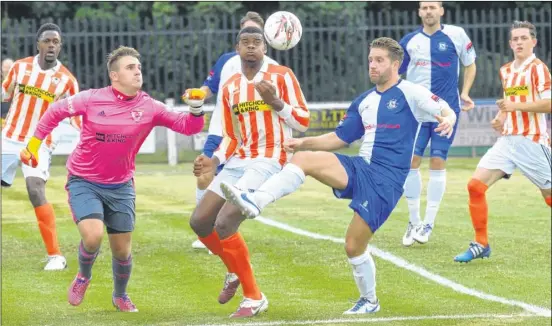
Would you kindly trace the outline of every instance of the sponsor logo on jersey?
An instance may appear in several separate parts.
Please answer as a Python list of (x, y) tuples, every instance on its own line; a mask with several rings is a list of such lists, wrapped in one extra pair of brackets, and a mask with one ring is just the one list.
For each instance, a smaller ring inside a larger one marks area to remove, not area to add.
[(505, 95), (508, 96), (528, 96), (529, 94), (529, 89), (527, 85), (523, 85), (525, 86), (518, 86), (510, 87), (505, 89)]
[(47, 102), (51, 103), (53, 102), (55, 98), (55, 94), (49, 92), (37, 87), (28, 85), (19, 84), (18, 87), (19, 89), (19, 93), (32, 96), (43, 100)]
[(267, 104), (262, 100), (258, 100), (256, 101), (251, 101), (239, 103), (232, 106), (232, 110), (235, 115), (239, 115), (251, 112), (271, 111), (272, 107), (271, 106)]

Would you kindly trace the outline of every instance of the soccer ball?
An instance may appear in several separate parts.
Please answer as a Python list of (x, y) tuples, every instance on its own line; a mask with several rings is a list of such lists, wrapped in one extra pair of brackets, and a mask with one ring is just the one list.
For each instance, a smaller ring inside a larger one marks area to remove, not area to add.
[(300, 20), (292, 13), (285, 11), (279, 11), (274, 13), (266, 20), (264, 28), (264, 36), (270, 46), (277, 50), (287, 50), (293, 48), (300, 41), (302, 34), (302, 28)]

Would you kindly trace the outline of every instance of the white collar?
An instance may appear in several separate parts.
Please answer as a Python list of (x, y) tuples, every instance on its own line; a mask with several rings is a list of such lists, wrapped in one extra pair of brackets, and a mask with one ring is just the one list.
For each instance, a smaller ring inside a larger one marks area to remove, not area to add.
[(524, 61), (519, 67), (520, 68), (515, 68), (515, 59), (512, 63), (512, 70), (513, 72), (517, 72), (521, 71), (531, 62), (536, 58), (536, 55), (534, 53)]
[(56, 65), (53, 67), (49, 69), (45, 70), (43, 70), (39, 64), (38, 59), (39, 61), (39, 55), (36, 55), (33, 60), (33, 65), (37, 67), (39, 69), (44, 72), (57, 72), (59, 69), (61, 65), (62, 64), (58, 61), (60, 60), (56, 60)]

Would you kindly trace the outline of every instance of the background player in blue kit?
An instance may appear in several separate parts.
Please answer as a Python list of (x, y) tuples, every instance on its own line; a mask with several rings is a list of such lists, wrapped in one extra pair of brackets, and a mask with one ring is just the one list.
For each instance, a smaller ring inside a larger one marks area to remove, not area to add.
[[(468, 95), (476, 75), (475, 51), (469, 38), (461, 27), (441, 24), (440, 19), (444, 12), (441, 2), (420, 2), (419, 15), (422, 19), (423, 27), (405, 36), (400, 42), (405, 52), (405, 58), (399, 70), (400, 75), (406, 73), (407, 80), (425, 87), (448, 103), (458, 116), (460, 112), (460, 99), (465, 103), (461, 110), (468, 111), (474, 107), (474, 103)], [(449, 149), (454, 139), (458, 123), (454, 127), (454, 131), (451, 138), (440, 137), (433, 131), (437, 124), (429, 122), (422, 124), (417, 138), (410, 171), (405, 186), (405, 196), (407, 200), (410, 217), (406, 232), (403, 237), (403, 245), (410, 246), (416, 241), (423, 244), (427, 242), (434, 226), (434, 222), (446, 187), (446, 162)], [(420, 216), (420, 200), (422, 188), (422, 181), (419, 169), (424, 152), (430, 140), (430, 174), (427, 189), (427, 203), (425, 217), (422, 223)], [(460, 63), (464, 66), (464, 77), (462, 93), (458, 94)]]
[[(377, 86), (355, 99), (349, 107), (345, 118), (335, 131), (319, 136), (288, 140), (285, 144), (287, 151), (308, 150), (294, 154), (290, 162), (278, 173), (273, 175), (256, 191), (243, 191), (228, 183), (222, 182), (220, 186), (228, 201), (240, 207), (245, 217), (252, 218), (258, 216), (264, 207), (280, 198), (297, 190), (309, 175), (332, 188), (336, 198), (352, 199), (349, 207), (355, 212), (347, 231), (345, 248), (361, 298), (344, 314), (360, 314), (378, 312), (380, 307), (375, 291), (375, 265), (367, 247), (374, 232), (386, 221), (402, 195), (405, 181), (408, 174), (416, 135), (420, 121), (439, 121), (438, 126), (434, 131), (442, 136), (451, 137), (457, 116), (448, 104), (423, 87), (399, 78), (398, 70), (403, 58), (403, 49), (395, 40), (383, 37), (371, 42), (369, 58), (370, 80)], [(351, 157), (330, 152), (345, 146), (363, 137), (363, 141), (358, 156)]]

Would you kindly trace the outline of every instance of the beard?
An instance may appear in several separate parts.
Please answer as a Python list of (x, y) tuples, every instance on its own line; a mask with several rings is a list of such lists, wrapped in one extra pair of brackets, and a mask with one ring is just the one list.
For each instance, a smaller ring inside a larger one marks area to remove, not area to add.
[(370, 76), (370, 81), (375, 84), (377, 85), (381, 85), (386, 83), (389, 81), (390, 77), (391, 68), (390, 68), (381, 73), (376, 77), (374, 77)]

